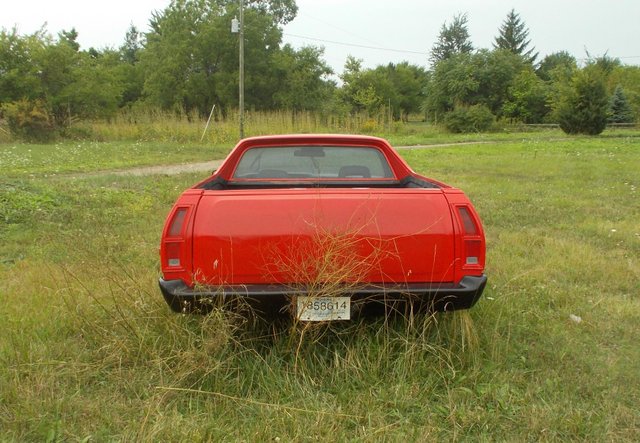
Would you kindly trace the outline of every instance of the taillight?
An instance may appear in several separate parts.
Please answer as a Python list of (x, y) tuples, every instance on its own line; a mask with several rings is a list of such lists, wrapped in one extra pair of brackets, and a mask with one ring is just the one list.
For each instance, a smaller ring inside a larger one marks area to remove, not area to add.
[(182, 232), (182, 230), (185, 218), (187, 212), (187, 208), (180, 208), (175, 212), (170, 225), (168, 232), (168, 236), (173, 237), (179, 236)]
[(475, 267), (479, 266), (483, 266), (484, 258), (484, 251), (483, 242), (477, 222), (471, 213), (470, 209), (466, 206), (458, 206), (457, 209), (463, 230), (464, 258), (463, 266)]
[(180, 255), (181, 255), (181, 242), (170, 242), (172, 243), (166, 242), (166, 252), (167, 266), (172, 267), (180, 267), (181, 265)]
[(165, 266), (169, 268), (182, 268), (184, 265), (184, 256), (185, 241), (184, 230), (189, 208), (183, 207), (177, 209), (173, 214), (170, 220), (164, 241), (164, 254)]
[(479, 258), (481, 254), (481, 247), (482, 243), (478, 240), (471, 240), (465, 239), (465, 265), (476, 265), (480, 264)]
[(160, 245), (160, 263), (163, 279), (168, 280), (181, 280), (188, 285), (193, 284), (192, 263), (193, 250), (192, 241), (192, 233), (197, 206), (203, 191), (191, 189), (181, 195), (169, 214), (164, 225)]
[(458, 208), (458, 212), (460, 216), (463, 225), (464, 231), (466, 235), (477, 235), (477, 227), (467, 207), (459, 206)]

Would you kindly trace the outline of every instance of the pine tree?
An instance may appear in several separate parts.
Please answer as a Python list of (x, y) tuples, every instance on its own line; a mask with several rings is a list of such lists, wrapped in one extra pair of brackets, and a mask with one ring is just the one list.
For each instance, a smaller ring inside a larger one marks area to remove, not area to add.
[(617, 85), (611, 98), (609, 105), (609, 116), (607, 120), (610, 123), (634, 123), (634, 116), (630, 106), (621, 86), (622, 85)]
[(430, 60), (433, 66), (439, 62), (447, 59), (454, 55), (464, 53), (471, 53), (473, 49), (473, 45), (470, 41), (469, 33), (467, 27), (467, 14), (459, 14), (454, 17), (453, 21), (449, 26), (445, 22), (442, 26), (437, 42), (432, 46)]
[(495, 49), (505, 49), (522, 56), (529, 62), (533, 64), (538, 55), (534, 48), (528, 49), (530, 42), (528, 39), (529, 30), (513, 8), (507, 15), (507, 16), (499, 30), (499, 35), (495, 38), (495, 42), (493, 45)]
[(139, 54), (143, 47), (143, 36), (133, 24), (132, 22), (126, 33), (124, 44), (120, 48), (120, 54), (123, 61), (132, 65), (137, 63), (139, 60)]

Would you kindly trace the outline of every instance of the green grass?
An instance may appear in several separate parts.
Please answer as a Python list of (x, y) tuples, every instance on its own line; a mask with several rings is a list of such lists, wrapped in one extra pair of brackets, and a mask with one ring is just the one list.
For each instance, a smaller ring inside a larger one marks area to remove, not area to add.
[[(634, 136), (583, 138), (548, 137), (537, 134), (510, 136), (495, 143), (406, 151), (401, 153), (418, 172), (463, 188), (478, 208), (487, 232), (489, 285), (481, 301), (469, 312), (389, 319), (373, 317), (304, 333), (284, 322), (254, 324), (229, 313), (216, 312), (206, 317), (175, 315), (168, 311), (157, 288), (157, 248), (163, 219), (180, 191), (201, 177), (197, 175), (125, 177), (112, 175), (68, 176), (60, 173), (148, 164), (167, 157), (166, 150), (180, 149), (180, 144), (144, 144), (143, 152), (129, 156), (127, 143), (88, 144), (76, 153), (65, 153), (62, 145), (48, 164), (46, 148), (16, 144), (11, 154), (16, 166), (1, 169), (0, 192), (0, 441), (220, 440), (279, 441), (335, 440), (364, 441), (468, 440), (473, 441), (636, 441), (640, 440), (640, 212), (640, 140)], [(180, 161), (202, 160), (198, 146), (184, 148)]]
[(224, 158), (232, 146), (228, 145), (218, 146), (190, 143), (150, 142), (130, 142), (124, 141), (112, 142), (64, 141), (53, 144), (34, 144), (12, 143), (0, 144), (0, 169), (3, 177), (39, 178), (43, 176), (103, 170), (111, 170), (137, 166), (175, 164)]

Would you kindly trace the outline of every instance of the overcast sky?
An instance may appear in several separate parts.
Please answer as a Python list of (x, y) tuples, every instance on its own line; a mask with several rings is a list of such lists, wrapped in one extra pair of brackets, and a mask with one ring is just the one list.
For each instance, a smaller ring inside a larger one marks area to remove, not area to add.
[[(365, 67), (404, 61), (424, 66), (428, 66), (428, 54), (444, 21), (450, 22), (456, 13), (467, 13), (470, 36), (475, 48), (490, 48), (500, 26), (508, 12), (514, 7), (529, 28), (531, 43), (540, 54), (540, 58), (555, 51), (566, 50), (579, 59), (586, 57), (585, 48), (594, 56), (605, 54), (620, 58), (624, 64), (640, 65), (640, 0), (394, 0), (297, 0), (299, 9), (297, 18), (284, 29), (284, 41), (298, 47), (305, 45), (324, 46), (326, 62), (339, 74), (342, 70), (346, 57), (350, 54), (363, 60)], [(55, 36), (62, 29), (76, 28), (82, 49), (121, 46), (130, 23), (146, 32), (152, 11), (165, 9), (169, 0), (113, 0), (109, 1), (73, 0), (0, 0), (0, 27), (10, 30), (15, 24), (21, 34), (32, 33), (46, 23), (47, 30)]]

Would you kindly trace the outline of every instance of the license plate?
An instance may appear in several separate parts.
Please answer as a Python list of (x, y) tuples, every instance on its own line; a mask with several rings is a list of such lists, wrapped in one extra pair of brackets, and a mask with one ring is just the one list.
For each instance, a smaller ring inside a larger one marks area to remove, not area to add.
[(301, 321), (319, 321), (346, 320), (350, 320), (350, 297), (319, 297), (299, 296), (297, 299), (297, 318)]

